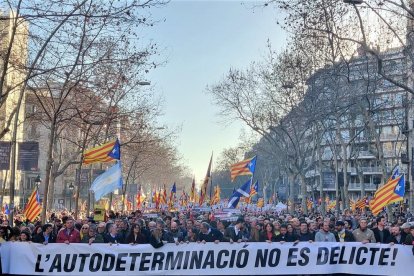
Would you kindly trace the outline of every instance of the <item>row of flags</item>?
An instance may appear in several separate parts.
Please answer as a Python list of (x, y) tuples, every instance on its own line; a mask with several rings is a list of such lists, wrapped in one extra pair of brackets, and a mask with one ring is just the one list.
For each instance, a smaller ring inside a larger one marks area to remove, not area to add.
[[(120, 159), (120, 144), (118, 139), (85, 151), (83, 155), (83, 164), (90, 164), (117, 161), (113, 166), (95, 179), (91, 186), (91, 190), (94, 192), (95, 200), (97, 201), (107, 194), (122, 188), (123, 183), (122, 176), (122, 169)], [(255, 171), (257, 155), (232, 165), (230, 168), (231, 179), (232, 183), (238, 176), (251, 176), (249, 180), (240, 187), (234, 190), (228, 202), (228, 208), (235, 208), (242, 197), (246, 198), (245, 202), (251, 204), (253, 196), (258, 194), (259, 189), (257, 180), (253, 185), (253, 176)], [(369, 201), (369, 206), (375, 216), (382, 211), (384, 207), (390, 204), (398, 202), (403, 200), (405, 189), (405, 179), (404, 175), (400, 175), (398, 167), (384, 186), (379, 188), (376, 192), (373, 199)], [(211, 179), (211, 172), (213, 155), (211, 155), (206, 175), (198, 196), (195, 189), (195, 180), (193, 179), (189, 196), (184, 190), (179, 200), (181, 205), (192, 203), (198, 203), (200, 206), (207, 202), (207, 189)], [(168, 204), (171, 210), (177, 200), (176, 195), (177, 190), (175, 182), (171, 189), (169, 200), (167, 200), (167, 191), (164, 184), (164, 189), (154, 192), (152, 198), (157, 207)], [(37, 189), (35, 189), (29, 199), (29, 201), (25, 209), (26, 218), (33, 220), (41, 213), (41, 207)], [(221, 200), (220, 195), (221, 190), (219, 186), (215, 186), (213, 194), (208, 202), (212, 205), (218, 204)], [(363, 209), (367, 204), (367, 198), (363, 198), (355, 202), (350, 202), (354, 209)], [(141, 207), (143, 202), (143, 196), (140, 188), (136, 196), (137, 208)], [(335, 208), (337, 202), (327, 200), (327, 210)], [(264, 198), (258, 198), (257, 207), (264, 206)], [(314, 202), (308, 199), (307, 205), (310, 209), (314, 206)], [(132, 203), (123, 198), (122, 203), (130, 207)]]

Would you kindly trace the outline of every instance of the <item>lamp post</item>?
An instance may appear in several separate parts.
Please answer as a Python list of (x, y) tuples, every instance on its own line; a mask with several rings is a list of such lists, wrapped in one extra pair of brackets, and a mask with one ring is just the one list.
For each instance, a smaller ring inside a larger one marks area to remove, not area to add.
[(40, 177), (40, 175), (38, 175), (34, 181), (36, 186), (36, 189), (38, 189), (40, 184), (41, 184), (41, 180), (42, 181)]
[(71, 190), (70, 201), (69, 199), (70, 206), (69, 211), (72, 212), (72, 200), (74, 187), (73, 183), (70, 183), (69, 188), (70, 192)]

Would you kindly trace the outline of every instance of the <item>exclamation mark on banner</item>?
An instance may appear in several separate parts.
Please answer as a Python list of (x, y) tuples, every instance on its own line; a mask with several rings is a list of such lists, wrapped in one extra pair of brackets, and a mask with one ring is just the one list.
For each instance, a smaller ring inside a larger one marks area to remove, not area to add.
[(393, 253), (393, 261), (391, 262), (391, 266), (395, 266), (395, 260), (397, 255), (398, 249), (399, 248), (394, 248)]

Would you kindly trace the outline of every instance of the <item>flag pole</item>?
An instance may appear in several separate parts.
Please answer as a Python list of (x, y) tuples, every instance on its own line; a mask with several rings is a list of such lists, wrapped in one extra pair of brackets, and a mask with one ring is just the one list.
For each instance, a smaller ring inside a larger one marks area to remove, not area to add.
[[(212, 176), (212, 169), (210, 171), (210, 200), (211, 202), (212, 194), (213, 185)], [(211, 169), (212, 167), (213, 169), (213, 164), (211, 164)], [(213, 153), (212, 151), (212, 155), (213, 157)]]

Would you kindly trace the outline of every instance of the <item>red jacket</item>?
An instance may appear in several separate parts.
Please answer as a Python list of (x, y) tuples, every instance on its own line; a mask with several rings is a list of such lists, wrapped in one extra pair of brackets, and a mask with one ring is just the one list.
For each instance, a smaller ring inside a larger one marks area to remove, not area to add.
[(69, 242), (70, 243), (80, 243), (81, 239), (80, 238), (80, 234), (78, 230), (76, 229), (72, 229), (68, 236), (67, 230), (66, 228), (62, 228), (58, 233), (56, 242), (59, 243), (64, 243), (67, 239)]

